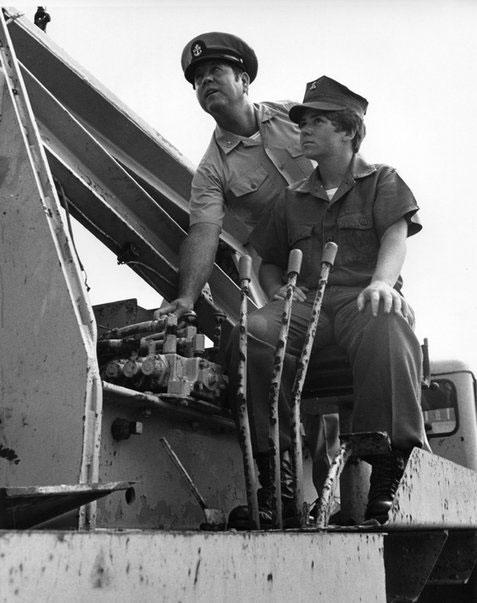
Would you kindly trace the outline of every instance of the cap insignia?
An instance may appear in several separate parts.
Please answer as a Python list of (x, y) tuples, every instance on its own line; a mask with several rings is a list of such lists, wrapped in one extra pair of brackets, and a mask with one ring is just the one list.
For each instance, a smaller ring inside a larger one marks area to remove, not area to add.
[(197, 58), (202, 55), (205, 49), (205, 44), (201, 41), (197, 41), (192, 45), (191, 50), (191, 52), (193, 56), (193, 57)]

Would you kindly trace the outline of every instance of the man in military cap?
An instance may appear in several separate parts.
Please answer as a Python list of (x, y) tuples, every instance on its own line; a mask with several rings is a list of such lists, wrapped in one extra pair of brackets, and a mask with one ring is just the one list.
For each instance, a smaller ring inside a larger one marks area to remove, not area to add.
[(181, 252), (178, 298), (160, 309), (159, 314), (174, 312), (179, 316), (192, 309), (212, 270), (221, 230), (225, 221), (236, 238), (247, 245), (250, 232), (264, 213), (289, 184), (311, 173), (312, 165), (300, 149), (298, 128), (287, 116), (292, 103), (268, 102), (253, 104), (248, 95), (250, 85), (256, 77), (258, 66), (256, 55), (250, 46), (238, 37), (228, 33), (210, 32), (195, 37), (184, 48), (181, 60), (185, 78), (194, 88), (201, 107), (215, 119), (217, 125), (208, 148), (193, 178), (190, 203), (190, 231)]
[[(184, 48), (181, 61), (185, 78), (193, 85), (199, 102), (203, 109), (213, 117), (217, 125), (207, 150), (199, 165), (192, 182), (190, 206), (190, 232), (181, 250), (178, 297), (160, 309), (159, 314), (174, 312), (179, 316), (192, 308), (211, 272), (217, 249), (220, 231), (224, 226), (246, 246), (249, 241), (249, 234), (262, 216), (285, 190), (288, 185), (310, 174), (313, 168), (311, 161), (304, 156), (299, 143), (299, 128), (289, 119), (288, 111), (295, 104), (291, 102), (274, 102), (252, 103), (248, 95), (250, 85), (256, 77), (258, 66), (257, 58), (252, 48), (240, 38), (229, 33), (211, 32), (194, 37)], [(313, 417), (310, 423), (316, 433), (314, 480), (318, 490), (326, 472), (330, 455), (327, 451), (334, 443), (333, 434), (325, 443), (325, 432), (332, 434), (336, 432), (337, 417), (332, 415), (324, 415), (323, 420)], [(268, 483), (268, 455), (256, 454), (261, 484)], [(289, 459), (284, 455), (282, 460), (283, 492), (290, 491)], [(284, 299), (285, 290), (283, 286), (273, 291), (273, 298)], [(297, 290), (297, 299), (305, 300), (305, 291)]]
[[(371, 483), (366, 518), (385, 521), (407, 457), (414, 446), (428, 447), (420, 406), (421, 350), (413, 331), (413, 312), (401, 294), (402, 279), (400, 275), (406, 252), (406, 238), (421, 230), (416, 214), (418, 207), (411, 191), (392, 167), (368, 163), (357, 153), (366, 132), (363, 119), (368, 104), (366, 99), (325, 75), (307, 85), (304, 102), (290, 108), (290, 119), (299, 125), (301, 144), (305, 156), (318, 162), (318, 166), (310, 176), (292, 185), (251, 234), (250, 240), (262, 258), (260, 276), (262, 285), (271, 298), (282, 285), (290, 249), (298, 248), (303, 251), (303, 263), (298, 285), (307, 291), (305, 302), (294, 303), (288, 346), (288, 360), (284, 367), (280, 408), (280, 442), (282, 453), (290, 447), (289, 403), (296, 359), (301, 349), (319, 279), (320, 262), (323, 246), (330, 239), (338, 244), (338, 253), (324, 298), (313, 354), (333, 342), (346, 351), (353, 373), (354, 395), (353, 431), (387, 431), (393, 446), (392, 455), (368, 458), (372, 466)], [(273, 367), (274, 354), (283, 310), (283, 301), (272, 301), (249, 315), (248, 376), (249, 398), (252, 402), (257, 453), (264, 453), (268, 448), (268, 394)], [(238, 364), (238, 332), (235, 328), (233, 335), (233, 366)], [(235, 513), (234, 521), (243, 519), (243, 511)], [(262, 491), (261, 505), (266, 507), (267, 500)]]

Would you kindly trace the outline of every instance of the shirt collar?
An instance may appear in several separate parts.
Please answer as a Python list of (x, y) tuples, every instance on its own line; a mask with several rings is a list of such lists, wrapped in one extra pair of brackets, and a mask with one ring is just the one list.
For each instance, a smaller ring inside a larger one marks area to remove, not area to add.
[[(256, 146), (262, 144), (260, 138), (254, 139), (245, 138), (225, 130), (217, 125), (214, 134), (216, 142), (225, 153), (228, 154), (242, 142), (245, 146)], [(269, 107), (263, 104), (253, 104), (260, 131), (261, 129), (261, 124), (273, 118), (275, 112)]]
[(369, 164), (360, 154), (355, 154), (350, 165), (349, 171), (354, 180), (360, 179), (365, 177), (375, 172), (376, 172), (376, 166), (373, 164)]
[[(354, 183), (357, 180), (368, 176), (376, 171), (375, 165), (367, 163), (361, 155), (355, 154), (351, 162), (347, 173), (337, 192), (344, 188), (348, 190)], [(322, 198), (328, 201), (328, 197), (319, 177), (319, 171), (317, 167), (306, 179), (290, 185), (289, 189), (296, 192), (310, 194), (319, 198)], [(336, 193), (332, 201), (337, 199)]]

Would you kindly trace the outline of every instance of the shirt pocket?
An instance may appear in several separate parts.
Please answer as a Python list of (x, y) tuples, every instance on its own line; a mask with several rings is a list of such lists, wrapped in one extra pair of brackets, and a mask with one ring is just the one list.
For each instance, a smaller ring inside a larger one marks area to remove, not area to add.
[(242, 197), (245, 195), (257, 192), (264, 182), (267, 177), (267, 172), (263, 167), (259, 167), (240, 174), (231, 180), (229, 188), (233, 196), (237, 198)]
[(228, 209), (240, 220), (246, 225), (248, 229), (254, 228), (270, 205), (274, 198), (273, 191), (270, 190), (268, 175), (266, 170), (260, 166), (255, 169), (251, 169), (235, 175), (230, 181), (228, 189), (226, 193), (226, 204)]
[(341, 215), (337, 218), (338, 231), (338, 245), (341, 258), (341, 263), (345, 265), (375, 265), (379, 248), (379, 240), (375, 231), (372, 217), (361, 213)]

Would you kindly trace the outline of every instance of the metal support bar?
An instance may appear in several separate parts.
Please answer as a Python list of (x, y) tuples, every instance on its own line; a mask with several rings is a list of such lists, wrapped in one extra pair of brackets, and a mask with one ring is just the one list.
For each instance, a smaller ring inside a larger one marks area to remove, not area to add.
[(191, 422), (203, 424), (209, 428), (221, 431), (235, 432), (236, 428), (231, 418), (212, 412), (219, 409), (202, 401), (181, 400), (179, 396), (156, 395), (135, 390), (103, 381), (102, 383), (105, 403), (126, 404), (131, 408), (150, 410), (156, 410), (164, 415)]
[(299, 361), (293, 389), (291, 412), (292, 445), (294, 489), (295, 495), (294, 499), (295, 513), (302, 525), (306, 520), (307, 513), (303, 509), (304, 500), (303, 491), (303, 460), (301, 434), (301, 422), (300, 409), (301, 397), (317, 328), (324, 294), (329, 274), (337, 252), (337, 244), (330, 242), (325, 245), (323, 252), (319, 284), (313, 304), (310, 322), (305, 337)]
[(239, 430), (239, 441), (242, 449), (249, 514), (256, 530), (260, 528), (259, 512), (257, 496), (257, 480), (253, 455), (249, 419), (247, 405), (247, 326), (248, 304), (248, 285), (250, 281), (251, 259), (249, 255), (243, 255), (239, 263), (239, 274), (241, 286), (241, 302), (239, 328), (240, 329), (239, 344), (238, 388), (236, 393)]
[(22, 487), (0, 488), (0, 529), (13, 529), (18, 530), (32, 528), (90, 502), (103, 497), (113, 492), (132, 489), (134, 482), (112, 482), (101, 484), (92, 484)]
[(281, 381), (286, 349), (291, 316), (293, 298), (297, 277), (300, 271), (302, 259), (302, 251), (295, 249), (290, 252), (288, 264), (288, 280), (281, 324), (275, 351), (274, 363), (269, 395), (269, 433), (270, 455), (272, 467), (271, 473), (274, 480), (274, 493), (273, 502), (275, 527), (283, 529), (281, 490), (280, 453), (279, 430), (279, 419), (278, 410)]
[(342, 443), (331, 465), (326, 479), (324, 483), (318, 506), (316, 518), (316, 527), (321, 529), (326, 527), (329, 521), (337, 485), (342, 472), (347, 462), (351, 455), (351, 444), (347, 442)]

